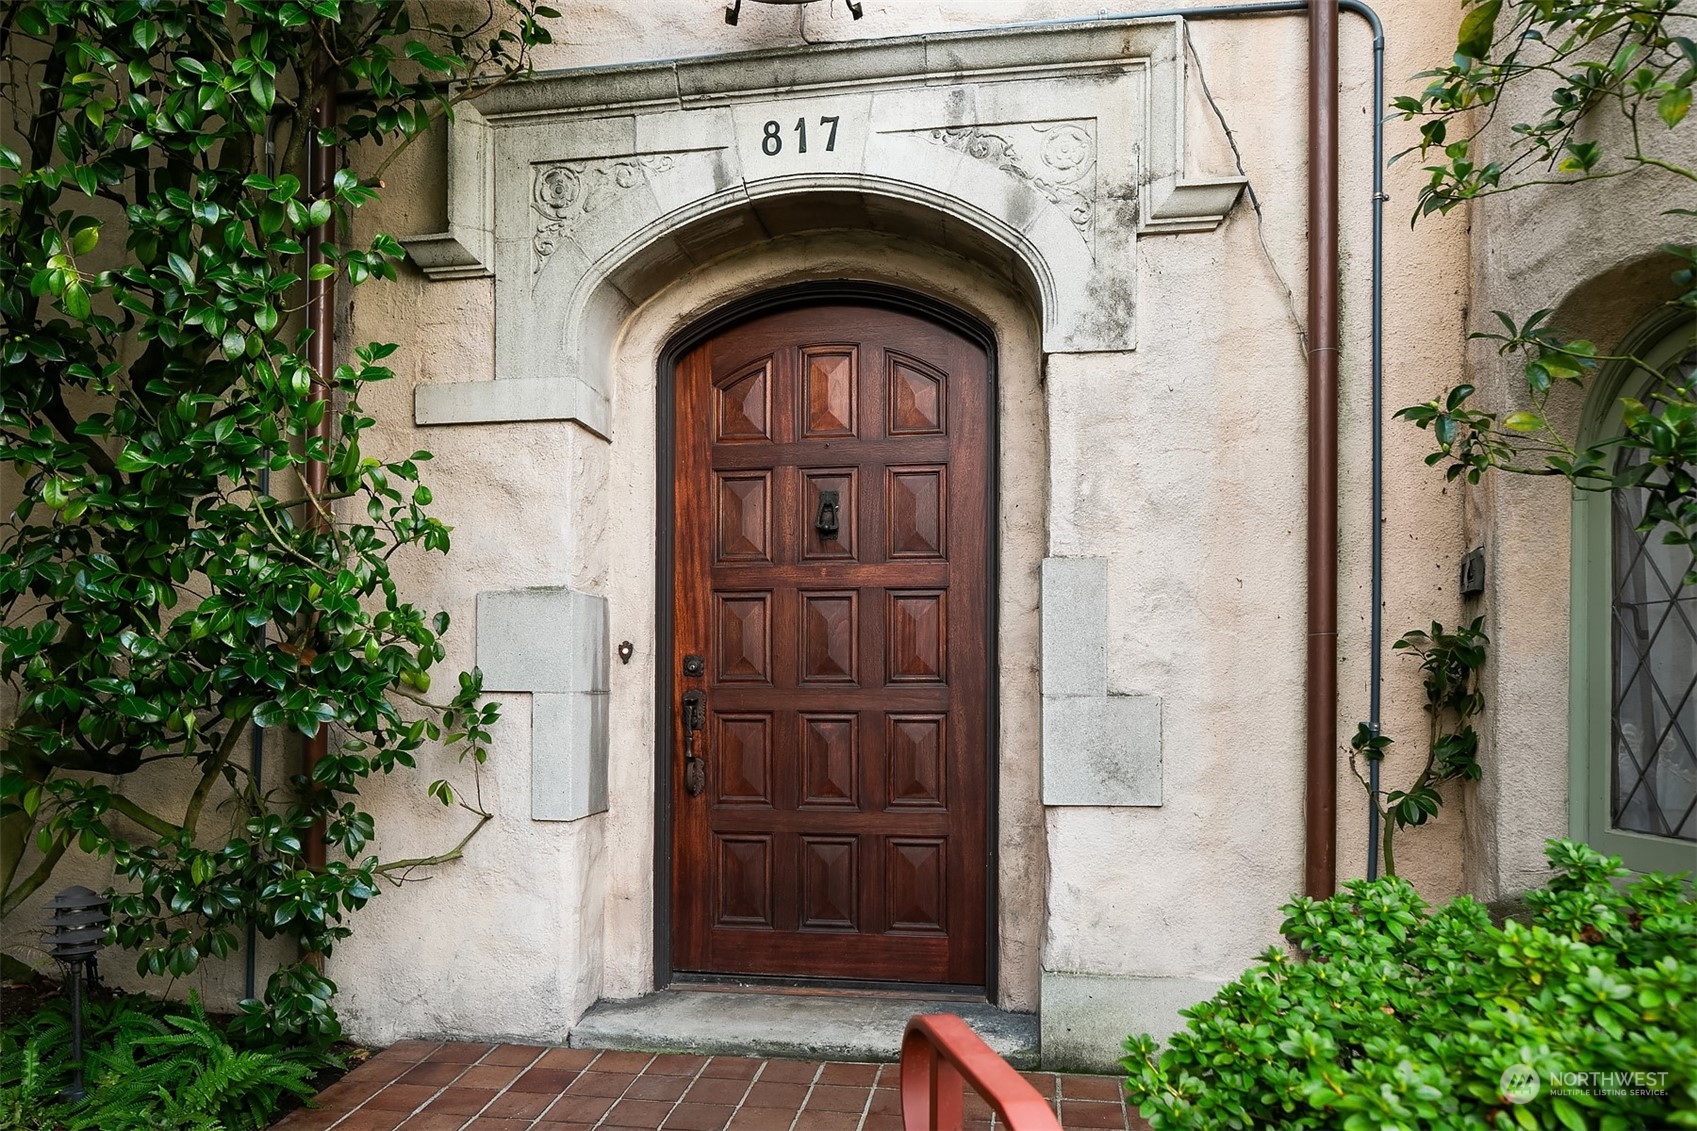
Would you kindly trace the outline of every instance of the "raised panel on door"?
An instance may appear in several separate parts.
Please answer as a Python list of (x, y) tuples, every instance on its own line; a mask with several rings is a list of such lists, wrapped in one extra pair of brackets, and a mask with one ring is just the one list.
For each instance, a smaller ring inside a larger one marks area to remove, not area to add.
[(715, 595), (714, 633), (717, 680), (722, 683), (743, 682), (769, 683), (771, 678), (771, 648), (772, 594), (732, 592)]
[(717, 473), (715, 524), (715, 560), (721, 563), (754, 562), (764, 563), (771, 561), (771, 540), (770, 517), (773, 504), (771, 474), (766, 471)]
[(716, 804), (725, 805), (771, 807), (773, 799), (771, 749), (772, 718), (770, 714), (715, 714), (710, 740), (719, 771), (713, 778), (713, 796)]
[(890, 714), (886, 715), (885, 764), (887, 776), (886, 805), (895, 808), (947, 809), (948, 770), (947, 714), (937, 712), (920, 714)]
[(773, 851), (772, 836), (757, 834), (715, 835), (714, 844), (716, 861), (715, 928), (725, 928), (770, 930), (773, 926), (772, 857)]
[(912, 558), (947, 559), (947, 470), (942, 466), (888, 468), (886, 490), (887, 556), (892, 559)]
[(740, 371), (717, 388), (715, 398), (715, 439), (720, 442), (743, 442), (772, 439), (768, 423), (772, 419), (771, 404), (772, 358), (764, 358)]
[(856, 714), (801, 712), (799, 716), (800, 731), (798, 744), (801, 762), (801, 795), (798, 809), (820, 809), (858, 810), (860, 806), (860, 772), (859, 722)]
[(859, 398), (857, 375), (858, 348), (854, 346), (803, 347), (801, 351), (802, 380), (798, 392), (802, 407), (802, 437), (811, 438), (854, 436), (857, 430), (856, 402)]
[(852, 932), (857, 929), (857, 908), (859, 893), (858, 842), (855, 836), (804, 836), (800, 838), (803, 857), (801, 872), (803, 888), (801, 930)]
[[(791, 525), (795, 527), (801, 560), (833, 561), (854, 560), (857, 528), (858, 469), (854, 467), (836, 468), (804, 468), (800, 470), (802, 487), (799, 507), (795, 512), (796, 521)], [(821, 529), (820, 516), (826, 513), (827, 499), (833, 502), (835, 529)]]
[[(674, 379), (673, 638), (667, 645), (673, 714), (686, 691), (704, 696), (707, 724), (695, 737), (705, 776), (701, 795), (686, 791), (680, 726), (661, 783), (671, 805), (671, 965), (677, 972), (984, 985), (987, 926), (988, 662), (990, 527), (989, 367), (983, 349), (952, 330), (900, 310), (850, 304), (786, 310), (747, 321), (695, 347), (679, 361)], [(703, 657), (700, 675), (685, 674), (684, 657)]]

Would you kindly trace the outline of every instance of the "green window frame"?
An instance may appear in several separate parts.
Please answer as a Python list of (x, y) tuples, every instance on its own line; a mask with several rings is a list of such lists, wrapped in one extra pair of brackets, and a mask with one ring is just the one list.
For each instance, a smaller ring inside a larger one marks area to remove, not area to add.
[[(1620, 857), (1634, 871), (1687, 871), (1697, 866), (1697, 842), (1615, 827), (1616, 716), (1615, 625), (1617, 588), (1614, 554), (1617, 513), (1613, 491), (1575, 490), (1573, 494), (1569, 727), (1569, 833), (1599, 850)], [(1651, 379), (1630, 364), (1618, 363), (1601, 374), (1588, 401), (1580, 429), (1582, 445), (1620, 434), (1623, 397), (1643, 398)], [(1697, 349), (1697, 328), (1688, 311), (1668, 311), (1641, 324), (1622, 345), (1621, 353), (1635, 355), (1662, 372)], [(1681, 609), (1671, 608), (1661, 631), (1690, 632), (1697, 650), (1697, 612), (1688, 621)], [(1697, 694), (1680, 687), (1663, 704), (1673, 716), (1697, 710)], [(1697, 744), (1697, 724), (1686, 734), (1671, 721), (1662, 745), (1676, 739)], [(1651, 679), (1646, 660), (1635, 666), (1635, 678)], [(1689, 588), (1676, 595), (1676, 600), (1697, 597)]]

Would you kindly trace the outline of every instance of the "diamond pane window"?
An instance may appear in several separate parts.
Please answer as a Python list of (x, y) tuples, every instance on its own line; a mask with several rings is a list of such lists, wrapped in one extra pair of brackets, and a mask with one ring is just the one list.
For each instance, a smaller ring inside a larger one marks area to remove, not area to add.
[[(1638, 489), (1612, 492), (1611, 550), (1612, 566), (1612, 758), (1609, 788), (1610, 828), (1697, 843), (1697, 586), (1685, 582), (1694, 565), (1691, 549), (1664, 543), (1665, 525), (1640, 532), (1648, 493)], [(1682, 357), (1676, 370), (1687, 385), (1697, 376), (1697, 349)], [(1643, 461), (1639, 450), (1622, 450), (1616, 468), (1623, 470)]]

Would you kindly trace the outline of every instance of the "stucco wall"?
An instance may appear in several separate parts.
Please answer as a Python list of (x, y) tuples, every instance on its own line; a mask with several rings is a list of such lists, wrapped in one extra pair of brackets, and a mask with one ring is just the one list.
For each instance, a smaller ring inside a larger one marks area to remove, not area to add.
[[(352, 292), (338, 342), (396, 341), (395, 381), (369, 389), (371, 455), (431, 449), (435, 513), (455, 528), (451, 556), (396, 562), (397, 575), (421, 603), (449, 610), (448, 664), (473, 664), (477, 593), (557, 585), (607, 598), (611, 641), (633, 641), (633, 662), (611, 665), (609, 810), (571, 823), (530, 820), (529, 700), (509, 693), (481, 789), (493, 819), (458, 861), (376, 899), (329, 965), (349, 1031), (369, 1041), (441, 1033), (557, 1040), (592, 1001), (650, 989), (653, 958), (654, 361), (670, 335), (714, 306), (788, 280), (850, 276), (904, 284), (956, 303), (996, 327), (1001, 367), (1001, 1004), (1051, 1013), (1076, 1062), (1106, 1063), (1127, 1028), (1168, 1029), (1177, 1010), (1276, 942), (1280, 904), (1301, 885), (1304, 514), (1304, 454), (1305, 29), (1301, 17), (1192, 23), (1194, 59), (1214, 95), (1210, 107), (1194, 69), (1186, 89), (1190, 171), (1229, 174), (1236, 164), (1214, 108), (1229, 126), (1263, 215), (1243, 199), (1218, 229), (1138, 240), (1136, 351), (1039, 355), (1039, 314), (1020, 290), (923, 243), (850, 233), (758, 242), (644, 293), (616, 336), (610, 442), (566, 421), (415, 427), (414, 388), (495, 377), (494, 284), (485, 278), (429, 283), (417, 270)], [(1038, 565), (1044, 557), (1102, 557), (1108, 567), (1108, 691), (1161, 700), (1161, 806), (1043, 808), (1039, 802)], [(870, 0), (857, 23), (837, 4), (791, 9), (748, 3), (735, 29), (705, 0), (575, 6), (538, 67), (577, 66), (1098, 15), (1086, 0)], [(1364, 25), (1346, 16), (1342, 47), (1344, 311), (1339, 735), (1347, 736), (1367, 710), (1368, 285), (1371, 57)], [(1404, 225), (1421, 173), (1405, 161), (1386, 178), (1386, 409), (1427, 398), (1436, 379), (1463, 367), (1462, 319), (1472, 288), (1465, 223)], [(1459, 613), (1454, 567), (1466, 543), (1460, 501), (1419, 464), (1425, 436), (1387, 423), (1385, 636)], [(457, 841), (470, 819), (423, 797), (424, 781), (469, 773), (434, 751), (415, 774), (375, 782), (367, 792), (386, 857), (429, 854)], [(439, 137), (412, 147), (386, 171), (383, 201), (358, 213), (356, 238), (443, 230), (445, 158)], [(1404, 1), (1386, 9), (1388, 90), (1452, 51), (1455, 11), (1449, 0)], [(1462, 797), (1434, 824), (1403, 840), (1402, 870), (1435, 900), (1463, 887)], [(1400, 739), (1385, 772), (1391, 786), (1410, 773), (1424, 729), (1414, 671), (1386, 651), (1386, 730)], [(1340, 756), (1339, 861), (1345, 876), (1364, 869), (1365, 807)], [(1412, 135), (1393, 123), (1392, 153)]]
[[(456, 617), (449, 658), (465, 662), (474, 592), (557, 583), (608, 597), (612, 640), (632, 639), (636, 659), (612, 670), (610, 811), (567, 826), (528, 822), (519, 724), (508, 723), (487, 775), (501, 815), (467, 855), (427, 884), (386, 894), (333, 964), (351, 1025), (374, 1038), (436, 1028), (556, 1034), (596, 995), (627, 996), (649, 988), (652, 964), (652, 368), (667, 335), (711, 306), (789, 278), (843, 275), (901, 280), (982, 312), (1003, 334), (1003, 484), (1034, 476), (1041, 490), (1003, 506), (1003, 1003), (1037, 1008), (1039, 972), (1149, 979), (1187, 988), (1142, 1022), (1238, 971), (1277, 936), (1278, 904), (1300, 884), (1304, 367), (1289, 297), (1271, 269), (1262, 239), (1301, 307), (1304, 279), (1304, 35), (1301, 19), (1193, 24), (1195, 53), (1265, 211), (1261, 227), (1245, 201), (1217, 231), (1141, 240), (1136, 352), (1050, 356), (1039, 394), (1029, 308), (1016, 293), (986, 292), (946, 256), (847, 235), (751, 249), (682, 278), (638, 309), (619, 339), (611, 444), (567, 423), (410, 428), (411, 385), (493, 377), (490, 282), (427, 283), (409, 271), (396, 286), (358, 291), (351, 335), (401, 340), (402, 380), (370, 397), (388, 446), (432, 448), (439, 509), (456, 526), (454, 555), (414, 576)], [(1162, 698), (1164, 801), (1160, 808), (1035, 808), (1035, 566), (1043, 555), (1108, 559), (1110, 690)], [(1096, 14), (1095, 4), (868, 4), (862, 22), (821, 4), (800, 13), (748, 3), (735, 30), (699, 4), (679, 2), (580, 11), (539, 66), (586, 65), (690, 54)], [(1351, 19), (1344, 34), (1344, 524), (1340, 733), (1365, 714), (1369, 52), (1366, 31)], [(1399, 219), (1419, 174), (1394, 167), (1387, 237), (1387, 407), (1422, 399), (1432, 372), (1460, 368), (1467, 232), (1457, 224), (1409, 235)], [(1457, 501), (1417, 464), (1423, 438), (1387, 426), (1387, 636), (1457, 611), (1454, 567), (1464, 542)], [(389, 170), (390, 192), (360, 223), (400, 234), (441, 230), (440, 196), (407, 187), (441, 178), (441, 154), (421, 145)], [(1451, 50), (1453, 12), (1437, 3), (1388, 11), (1390, 84)], [(1461, 888), (1459, 799), (1438, 823), (1405, 840), (1404, 870), (1434, 899)], [(1386, 778), (1405, 772), (1422, 732), (1414, 674), (1386, 655), (1386, 728), (1403, 740)], [(1188, 94), (1193, 171), (1231, 171), (1230, 149), (1193, 75)], [(1346, 874), (1363, 868), (1364, 809), (1344, 768), (1338, 852)], [(606, 860), (606, 903), (578, 917), (567, 905), (591, 890), (594, 858)], [(394, 830), (415, 810), (398, 781), (377, 798)], [(418, 843), (448, 835), (438, 818), (405, 830)], [(515, 966), (474, 957), (509, 935), (531, 941), (494, 948)], [(591, 966), (576, 981), (548, 968), (569, 958)], [(396, 963), (389, 939), (397, 932), (418, 948)], [(452, 954), (454, 989), (431, 989)], [(444, 898), (459, 911), (448, 921), (430, 908)]]

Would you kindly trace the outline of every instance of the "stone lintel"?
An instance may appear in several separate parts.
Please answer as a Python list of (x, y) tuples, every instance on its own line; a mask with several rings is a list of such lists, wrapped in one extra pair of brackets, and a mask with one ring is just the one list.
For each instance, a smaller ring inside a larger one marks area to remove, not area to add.
[(415, 390), (415, 422), (420, 425), (457, 424), (558, 420), (573, 421), (601, 438), (611, 437), (610, 408), (606, 395), (575, 380), (531, 379), (461, 382), (419, 385)]
[(1235, 205), (1247, 181), (1245, 177), (1215, 177), (1176, 180), (1166, 187), (1152, 190), (1153, 201), (1147, 211), (1141, 227), (1142, 235), (1211, 231), (1220, 224)]
[(491, 158), (493, 138), (490, 126), (476, 108), (462, 102), (449, 129), (447, 177), (447, 231), (408, 238), (401, 241), (410, 258), (433, 282), (494, 276), (494, 170)]

